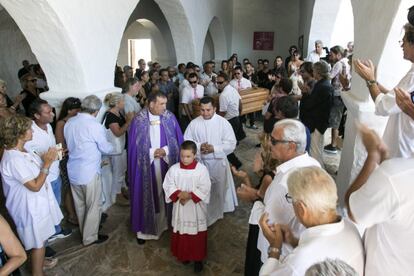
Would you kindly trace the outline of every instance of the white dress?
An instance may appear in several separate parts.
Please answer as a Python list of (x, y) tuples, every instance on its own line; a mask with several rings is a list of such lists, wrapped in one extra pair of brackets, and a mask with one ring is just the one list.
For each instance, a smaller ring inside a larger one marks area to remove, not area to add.
[(27, 153), (12, 149), (13, 150), (5, 150), (0, 165), (0, 170), (3, 182), (3, 188), (6, 199), (6, 206), (10, 215), (13, 219), (19, 236), (26, 250), (34, 248), (42, 248), (46, 240), (55, 233), (55, 225), (59, 224), (63, 217), (50, 184), (47, 180), (38, 192), (31, 191), (23, 184), (34, 179), (39, 175), (41, 160)]
[(180, 163), (177, 163), (169, 169), (164, 179), (163, 186), (165, 193), (165, 201), (168, 203), (172, 202), (170, 196), (178, 190), (193, 193), (201, 200), (197, 204), (192, 200), (187, 201), (186, 205), (181, 205), (179, 201), (178, 201), (173, 204), (172, 218), (173, 233), (196, 235), (198, 232), (207, 231), (207, 205), (209, 201), (211, 184), (209, 174), (207, 168), (202, 163), (197, 163), (195, 169), (184, 169), (180, 168)]

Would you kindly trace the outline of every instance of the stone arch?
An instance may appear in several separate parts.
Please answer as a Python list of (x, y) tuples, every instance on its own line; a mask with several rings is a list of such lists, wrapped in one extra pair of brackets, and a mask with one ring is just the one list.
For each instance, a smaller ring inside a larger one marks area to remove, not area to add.
[(42, 93), (42, 98), (47, 99), (53, 106), (59, 106), (63, 99), (71, 95), (82, 98), (90, 94), (95, 94), (101, 97), (107, 93), (116, 89), (113, 82), (114, 70), (119, 43), (126, 22), (132, 8), (137, 4), (138, 0), (127, 0), (120, 2), (107, 2), (103, 8), (101, 1), (97, 0), (84, 1), (80, 0), (66, 1), (58, 1), (44, 0), (30, 1), (18, 0), (14, 1), (0, 0), (0, 4), (5, 8), (17, 24), (24, 35), (48, 78), (49, 92)]
[(194, 38), (188, 17), (183, 6), (182, 1), (178, 0), (153, 0), (156, 2), (163, 13), (171, 31), (172, 36), (174, 43), (177, 60), (177, 63), (192, 61), (196, 61), (196, 55)]
[[(151, 39), (151, 51), (152, 61), (156, 61), (165, 66), (177, 63), (176, 62), (176, 57), (174, 51), (169, 51), (170, 48), (164, 39), (164, 35), (155, 23), (147, 19), (138, 19), (130, 24), (125, 30), (123, 37), (122, 37), (120, 49), (117, 60), (119, 65), (122, 66), (130, 63), (128, 56), (128, 39)], [(137, 61), (140, 57), (137, 57), (136, 61), (135, 59), (131, 65), (133, 68), (137, 67)]]
[(223, 59), (226, 59), (227, 55), (227, 42), (223, 26), (219, 18), (215, 16), (214, 16), (211, 21), (209, 25), (208, 29), (206, 33), (206, 42), (209, 37), (208, 38), (209, 34), (213, 43), (214, 50), (213, 53), (214, 53), (213, 58), (214, 60), (219, 61)]
[[(325, 46), (331, 47), (335, 45), (340, 45), (344, 47), (346, 46), (347, 42), (354, 40), (354, 19), (351, 0), (341, 0), (337, 1), (323, 0), (315, 0), (314, 2), (313, 11), (307, 45), (307, 52), (314, 50), (314, 42), (317, 40), (322, 40)], [(345, 21), (349, 24), (344, 24)], [(305, 58), (307, 53), (304, 53)]]
[(203, 63), (210, 60), (214, 60), (215, 58), (215, 45), (213, 41), (212, 35), (211, 35), (210, 31), (207, 31), (203, 48), (202, 57), (202, 61)]

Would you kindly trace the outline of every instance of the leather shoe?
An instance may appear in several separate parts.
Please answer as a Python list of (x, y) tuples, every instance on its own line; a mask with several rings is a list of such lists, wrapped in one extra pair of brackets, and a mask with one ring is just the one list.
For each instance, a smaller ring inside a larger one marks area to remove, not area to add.
[(146, 241), (144, 239), (136, 238), (138, 244), (141, 245), (145, 244)]
[(107, 239), (108, 241), (109, 236), (108, 235), (98, 234), (98, 239), (91, 244), (99, 244), (104, 243)]

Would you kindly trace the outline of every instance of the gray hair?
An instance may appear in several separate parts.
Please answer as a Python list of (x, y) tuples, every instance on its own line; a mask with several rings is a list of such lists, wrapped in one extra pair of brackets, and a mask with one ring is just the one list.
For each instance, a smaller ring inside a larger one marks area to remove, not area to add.
[(313, 71), (314, 73), (318, 73), (321, 77), (321, 78), (326, 80), (329, 79), (329, 74), (330, 68), (329, 64), (325, 61), (323, 60), (321, 60), (313, 64)]
[(107, 94), (104, 99), (104, 103), (109, 107), (111, 108), (114, 107), (120, 102), (124, 99), (124, 95), (122, 93), (118, 92), (112, 92)]
[(97, 111), (99, 111), (102, 106), (102, 101), (95, 95), (89, 95), (82, 100), (81, 105), (81, 112), (93, 114), (94, 113)]
[(322, 168), (314, 166), (304, 167), (296, 169), (289, 173), (287, 181), (288, 191), (291, 197), (295, 200), (301, 201), (311, 210), (316, 214), (324, 214), (332, 211), (336, 212), (337, 200), (338, 202), (337, 188), (335, 183), (331, 176)]
[(301, 154), (305, 152), (307, 140), (306, 129), (304, 125), (299, 121), (295, 119), (284, 119), (279, 121), (274, 125), (274, 129), (275, 129), (279, 127), (283, 128), (283, 140), (295, 142), (296, 146), (296, 152)]
[(358, 274), (353, 267), (352, 267), (343, 261), (338, 259), (333, 260), (328, 258), (325, 261), (317, 263), (313, 265), (308, 268), (305, 274), (305, 276), (357, 276)]
[(323, 46), (323, 42), (320, 40), (316, 40), (315, 43), (315, 45), (319, 45)]

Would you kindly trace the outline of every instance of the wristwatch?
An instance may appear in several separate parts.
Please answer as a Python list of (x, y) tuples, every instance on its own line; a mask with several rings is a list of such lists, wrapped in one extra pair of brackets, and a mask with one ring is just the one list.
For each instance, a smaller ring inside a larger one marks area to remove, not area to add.
[(367, 80), (366, 83), (369, 88), (371, 86), (378, 83), (377, 82), (376, 80)]
[(268, 252), (268, 255), (272, 253), (279, 254), (281, 253), (279, 248), (269, 246), (268, 249), (267, 254)]
[(49, 169), (47, 168), (42, 168), (40, 171), (46, 175), (50, 174), (49, 173)]

